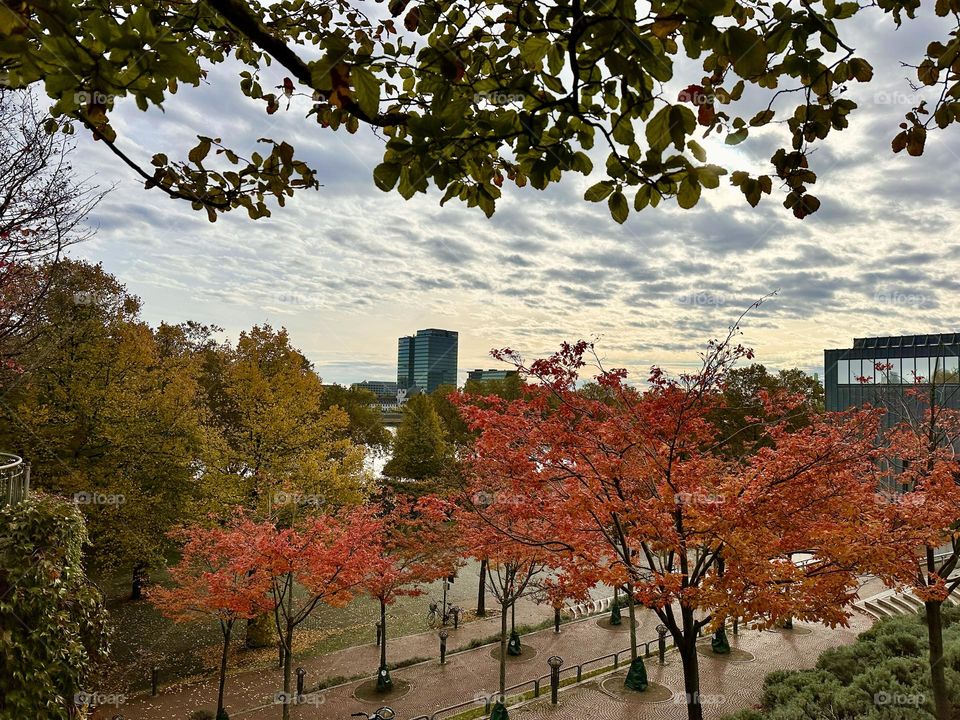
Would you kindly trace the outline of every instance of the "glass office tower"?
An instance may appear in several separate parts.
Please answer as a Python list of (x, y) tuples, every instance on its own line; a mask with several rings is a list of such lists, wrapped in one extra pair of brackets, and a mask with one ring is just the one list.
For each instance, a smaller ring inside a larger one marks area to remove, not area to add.
[(457, 386), (458, 346), (458, 332), (432, 328), (418, 331), (415, 336), (400, 337), (398, 343), (398, 386), (408, 389), (416, 389), (430, 393), (442, 385)]

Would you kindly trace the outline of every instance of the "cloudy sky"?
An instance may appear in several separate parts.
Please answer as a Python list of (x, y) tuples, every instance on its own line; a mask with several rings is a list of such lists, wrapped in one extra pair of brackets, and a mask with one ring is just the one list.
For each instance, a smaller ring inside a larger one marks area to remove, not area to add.
[[(822, 210), (801, 223), (773, 197), (751, 210), (733, 188), (708, 191), (693, 212), (662, 205), (616, 225), (604, 205), (582, 201), (583, 190), (601, 177), (568, 176), (549, 192), (509, 189), (492, 219), (452, 202), (440, 209), (438, 191), (409, 200), (376, 190), (370, 173), (382, 154), (382, 142), (365, 130), (354, 136), (322, 130), (297, 107), (269, 116), (240, 94), (234, 68), (216, 68), (204, 87), (182, 89), (161, 112), (140, 113), (132, 103), (120, 103), (113, 117), (124, 147), (147, 164), (154, 151), (183, 158), (198, 134), (217, 135), (236, 150), (252, 149), (258, 136), (289, 140), (319, 173), (323, 188), (296, 197), (269, 220), (250, 221), (242, 210), (229, 213), (213, 225), (186, 204), (148, 190), (96, 142), (80, 140), (76, 162), (102, 185), (117, 185), (93, 214), (97, 237), (76, 249), (75, 254), (101, 263), (144, 300), (144, 316), (149, 322), (194, 320), (223, 326), (230, 337), (258, 322), (285, 326), (327, 382), (395, 378), (397, 337), (430, 326), (460, 331), (460, 370), (495, 365), (486, 355), (491, 347), (513, 346), (532, 356), (550, 351), (562, 340), (597, 336), (604, 361), (643, 374), (652, 363), (676, 370), (693, 363), (704, 341), (721, 333), (753, 300), (778, 289), (778, 295), (747, 318), (743, 339), (766, 365), (820, 371), (824, 348), (847, 347), (855, 336), (960, 330), (957, 315), (960, 226), (956, 181), (960, 160), (960, 128), (932, 134), (922, 159), (892, 154), (888, 146), (901, 117), (917, 101), (899, 61), (915, 62), (928, 42), (937, 36), (935, 19), (920, 19), (895, 32), (889, 18), (876, 14), (857, 19), (852, 42), (877, 70), (872, 84), (850, 86), (849, 95), (860, 104), (848, 130), (834, 134), (813, 156)], [(763, 173), (780, 129), (769, 128), (735, 149), (705, 141), (711, 162)], [(700, 78), (694, 70), (680, 86)]]

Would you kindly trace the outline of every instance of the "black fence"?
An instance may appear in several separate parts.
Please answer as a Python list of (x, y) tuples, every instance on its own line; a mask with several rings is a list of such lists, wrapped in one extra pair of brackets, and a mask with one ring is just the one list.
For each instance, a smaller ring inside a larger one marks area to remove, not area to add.
[[(610, 669), (615, 670), (630, 663), (631, 648), (626, 649), (587, 660), (581, 663), (560, 668), (560, 685), (566, 685), (579, 683), (592, 672)], [(504, 703), (510, 707), (530, 699), (537, 698), (550, 692), (550, 673), (506, 687), (504, 694)], [(477, 697), (454, 705), (442, 708), (429, 715), (416, 716), (410, 720), (440, 720), (483, 706), (483, 719), (488, 717), (499, 694), (477, 696)], [(652, 640), (638, 643), (638, 653), (647, 659), (657, 653), (660, 641), (659, 637)], [(673, 642), (665, 639), (665, 648), (673, 648)]]

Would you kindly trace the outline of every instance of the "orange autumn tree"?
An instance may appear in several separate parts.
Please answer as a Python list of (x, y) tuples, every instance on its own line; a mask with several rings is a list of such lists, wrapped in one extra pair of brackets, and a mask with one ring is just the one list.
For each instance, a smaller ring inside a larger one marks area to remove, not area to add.
[(283, 687), (282, 718), (288, 720), (290, 714), (293, 643), (296, 630), (321, 603), (336, 606), (344, 606), (358, 593), (368, 568), (376, 559), (376, 551), (368, 539), (379, 532), (381, 522), (367, 509), (361, 508), (347, 513), (315, 515), (296, 521), (292, 527), (279, 527), (272, 521), (255, 522), (247, 519), (238, 526), (257, 569), (269, 577), (268, 591), (283, 654)]
[(398, 497), (380, 513), (375, 533), (367, 538), (372, 556), (361, 584), (362, 590), (379, 602), (381, 630), (380, 645), (380, 661), (377, 677), (377, 690), (383, 692), (390, 691), (392, 684), (387, 664), (387, 607), (401, 597), (415, 597), (424, 593), (422, 585), (452, 575), (459, 564), (455, 534), (450, 517), (452, 506), (447, 502), (431, 496), (424, 496), (416, 500)]
[[(702, 630), (720, 629), (727, 618), (737, 617), (767, 626), (793, 618), (836, 625), (847, 623), (846, 607), (856, 597), (859, 554), (852, 550), (853, 537), (880, 537), (880, 522), (869, 513), (875, 508), (872, 472), (879, 413), (868, 411), (824, 415), (805, 428), (793, 429), (787, 420), (767, 420), (757, 429), (767, 437), (766, 447), (748, 457), (731, 457), (722, 451), (726, 441), (710, 418), (722, 408), (725, 375), (738, 359), (753, 357), (750, 351), (734, 343), (736, 325), (724, 339), (710, 343), (697, 371), (672, 378), (653, 367), (643, 393), (628, 387), (626, 370), (604, 370), (596, 359), (601, 399), (576, 390), (592, 347), (588, 343), (564, 344), (556, 355), (527, 364), (510, 349), (493, 354), (513, 363), (524, 376), (537, 382), (515, 401), (457, 399), (462, 412), (479, 436), (468, 462), (472, 472), (499, 482), (499, 492), (542, 508), (543, 521), (534, 527), (500, 525), (497, 532), (524, 546), (548, 549), (569, 572), (589, 572), (608, 585), (628, 586), (635, 602), (653, 610), (672, 636), (683, 665), (686, 704), (690, 720), (702, 719), (696, 641)], [(763, 397), (773, 410), (801, 403), (802, 397)], [(801, 565), (791, 561), (797, 552), (814, 558)]]
[(224, 707), (225, 680), (232, 629), (237, 620), (249, 619), (270, 608), (269, 598), (270, 578), (265, 572), (258, 570), (247, 546), (245, 535), (234, 525), (225, 528), (192, 526), (172, 531), (170, 537), (183, 543), (179, 562), (169, 570), (172, 587), (154, 586), (147, 596), (161, 613), (177, 622), (186, 622), (212, 618), (219, 622), (223, 641), (219, 674), (216, 719), (223, 720), (227, 717)]
[(520, 653), (520, 640), (513, 625), (508, 637), (508, 611), (512, 616), (517, 601), (539, 590), (538, 579), (545, 579), (545, 573), (558, 562), (553, 552), (539, 544), (519, 541), (515, 537), (540, 536), (543, 515), (550, 508), (536, 497), (509, 493), (495, 488), (494, 479), (482, 472), (474, 472), (469, 479), (467, 491), (461, 501), (457, 517), (457, 527), (463, 552), (466, 556), (487, 561), (487, 587), (500, 606), (501, 616), (499, 662), (499, 692), (490, 716), (490, 720), (505, 720), (508, 716), (505, 704), (506, 676), (506, 660), (508, 653)]
[[(960, 463), (955, 455), (960, 445), (960, 411), (945, 406), (949, 395), (957, 389), (945, 384), (942, 363), (931, 378), (913, 375), (915, 385), (902, 393), (878, 387), (877, 403), (887, 408), (892, 421), (883, 438), (884, 463), (878, 467), (883, 477), (877, 484), (889, 488), (893, 479), (901, 491), (887, 491), (882, 495), (889, 525), (885, 543), (891, 552), (885, 557), (875, 558), (870, 570), (895, 579), (890, 585), (910, 589), (923, 602), (929, 645), (928, 659), (937, 720), (950, 720), (952, 709), (944, 659), (942, 605), (960, 583), (955, 573), (960, 563)], [(892, 366), (886, 363), (876, 363), (877, 372), (890, 374)]]

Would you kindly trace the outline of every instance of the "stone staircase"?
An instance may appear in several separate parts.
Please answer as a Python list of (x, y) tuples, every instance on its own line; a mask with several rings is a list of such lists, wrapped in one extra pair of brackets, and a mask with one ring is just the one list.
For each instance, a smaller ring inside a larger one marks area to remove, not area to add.
[[(924, 603), (911, 592), (888, 589), (865, 599), (858, 600), (854, 603), (854, 607), (877, 620), (900, 615), (914, 614), (923, 609)], [(947, 597), (946, 602), (955, 605), (960, 605), (960, 588)]]

